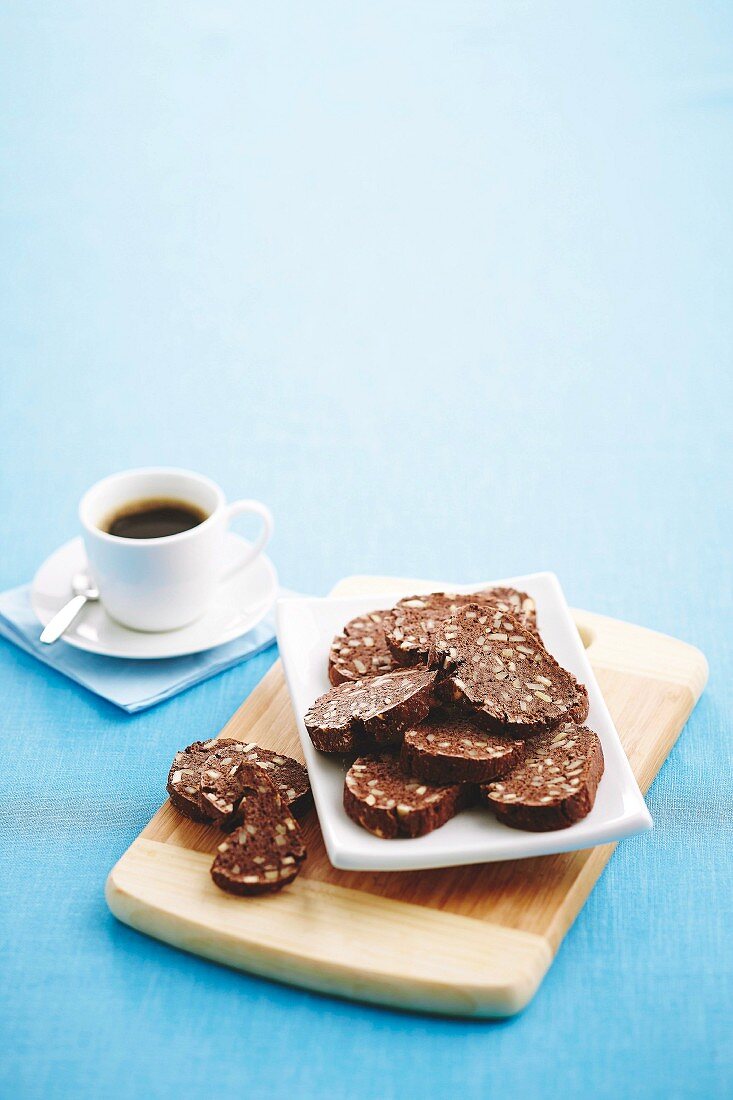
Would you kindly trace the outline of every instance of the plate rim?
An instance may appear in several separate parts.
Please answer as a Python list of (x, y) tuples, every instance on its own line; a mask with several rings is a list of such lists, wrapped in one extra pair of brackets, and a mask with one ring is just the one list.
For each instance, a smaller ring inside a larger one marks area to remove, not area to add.
[[(636, 804), (613, 822), (605, 821), (585, 830), (582, 839), (573, 839), (573, 828), (523, 834), (531, 850), (511, 850), (513, 840), (507, 836), (507, 849), (499, 845), (499, 854), (479, 855), (471, 849), (462, 849), (459, 844), (450, 856), (412, 849), (410, 855), (402, 851), (403, 858), (396, 863), (394, 853), (386, 865), (377, 858), (377, 852), (356, 852), (333, 831), (331, 805), (323, 805), (318, 784), (312, 788), (328, 858), (334, 867), (341, 870), (393, 873), (532, 858), (572, 851), (614, 842), (653, 829), (653, 821), (597, 681), (584, 645), (580, 642), (579, 651), (586, 675), (592, 682), (594, 703), (601, 707), (618, 743), (625, 765), (626, 775), (635, 788)], [(295, 603), (301, 606), (351, 604), (367, 601), (377, 604), (384, 598), (393, 603), (398, 597), (393, 589), (388, 592), (371, 591), (361, 596), (288, 596), (279, 598), (276, 603), (277, 636), (285, 677), (293, 707), (296, 726), (306, 760), (318, 758), (304, 727), (303, 717), (295, 712), (287, 652), (289, 643), (283, 642), (285, 605)], [(426, 591), (474, 591), (482, 587), (510, 585), (522, 588), (522, 582), (537, 580), (549, 582), (557, 605), (567, 620), (577, 629), (558, 576), (552, 571), (538, 571), (501, 579), (460, 584), (431, 581), (406, 581), (407, 585), (423, 585)]]
[[(227, 633), (217, 639), (201, 645), (184, 644), (170, 649), (163, 653), (147, 654), (100, 647), (94, 643), (76, 636), (71, 637), (63, 636), (59, 641), (80, 651), (114, 659), (148, 661), (172, 659), (206, 652), (233, 641), (247, 633), (261, 623), (278, 600), (278, 575), (274, 564), (267, 554), (262, 553), (261, 560), (268, 573), (270, 582), (268, 589), (272, 594), (263, 603), (261, 612), (244, 628)], [(36, 597), (38, 578), (54, 557), (78, 543), (83, 550), (83, 536), (75, 536), (55, 548), (38, 567), (29, 586), (29, 601), (34, 614), (42, 626), (46, 626), (54, 614), (45, 617), (40, 614)], [(134, 631), (115, 621), (116, 628), (133, 637), (174, 637), (180, 631), (150, 632)], [(227, 537), (249, 545), (251, 541), (230, 530)], [(186, 630), (202, 621), (204, 616), (180, 630)], [(102, 605), (103, 614), (107, 614)]]

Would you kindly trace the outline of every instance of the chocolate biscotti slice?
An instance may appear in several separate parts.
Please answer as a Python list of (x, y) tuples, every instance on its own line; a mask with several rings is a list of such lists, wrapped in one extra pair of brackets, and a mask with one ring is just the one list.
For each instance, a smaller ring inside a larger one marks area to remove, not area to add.
[(200, 783), (202, 767), (216, 745), (220, 743), (213, 739), (206, 741), (197, 741), (175, 754), (168, 776), (167, 789), (171, 803), (177, 810), (194, 821), (209, 822), (213, 819), (200, 802)]
[(401, 752), (401, 766), (406, 773), (429, 783), (443, 784), (467, 782), (472, 783), (485, 783), (500, 776), (517, 764), (525, 755), (526, 743), (522, 740), (501, 737), (483, 730), (471, 719), (459, 714), (434, 712), (424, 722), (405, 731)]
[(305, 725), (315, 747), (324, 752), (366, 751), (371, 748), (400, 743), (404, 729), (421, 721), (426, 717), (433, 702), (432, 692), (437, 672), (424, 668), (406, 669), (359, 681), (341, 683), (317, 699), (305, 715)]
[(209, 815), (209, 819), (225, 829), (236, 824), (239, 805), (244, 793), (249, 777), (252, 765), (244, 761), (240, 743), (234, 743), (226, 739), (217, 744), (204, 762), (201, 770), (199, 798), (202, 812)]
[(358, 824), (375, 835), (387, 839), (422, 836), (439, 827), (476, 800), (477, 788), (469, 784), (431, 785), (404, 774), (398, 758), (391, 754), (363, 755), (355, 761), (346, 776), (344, 788), (344, 807), (348, 815)]
[(523, 762), (506, 775), (482, 788), (482, 795), (495, 812), (500, 821), (515, 828), (533, 831), (547, 831), (569, 827), (586, 816), (593, 807), (598, 786), (604, 770), (604, 756), (598, 736), (588, 728), (567, 722), (560, 729), (529, 742), (527, 754)]
[(307, 769), (303, 764), (293, 758), (278, 752), (264, 748), (254, 743), (241, 743), (238, 750), (242, 755), (242, 759), (250, 763), (254, 763), (267, 772), (268, 776), (293, 813), (299, 815), (311, 806), (311, 791)]
[(241, 820), (242, 812), (241, 802), (245, 788), (249, 782), (250, 765), (255, 765), (265, 772), (286, 803), (295, 805), (304, 803), (310, 792), (307, 771), (304, 766), (293, 759), (252, 744), (222, 738), (215, 746), (202, 765), (200, 781), (200, 803), (202, 811), (224, 829), (232, 828)]
[(429, 664), (441, 671), (440, 696), (446, 702), (454, 703), (490, 731), (504, 736), (521, 738), (548, 732), (569, 719), (578, 720), (587, 708), (587, 693), (544, 647), (536, 634), (527, 629), (510, 613), (471, 603), (440, 624), (434, 635)]
[(195, 742), (175, 755), (168, 777), (167, 788), (171, 802), (175, 808), (193, 820), (206, 823), (222, 819), (216, 812), (209, 797), (202, 799), (202, 772), (206, 769), (211, 772), (209, 783), (219, 782), (221, 786), (217, 793), (224, 794), (229, 786), (233, 795), (236, 790), (236, 765), (242, 761), (255, 763), (268, 773), (277, 788), (295, 812), (300, 812), (310, 805), (310, 788), (307, 769), (295, 759), (251, 743), (246, 743), (228, 738)]
[(401, 665), (426, 664), (428, 657), (432, 638), (440, 623), (464, 607), (473, 604), (487, 605), (502, 611), (512, 612), (528, 628), (536, 629), (536, 610), (534, 602), (526, 593), (510, 588), (501, 587), (487, 589), (468, 594), (454, 594), (439, 592), (426, 595), (411, 596), (400, 600), (392, 610), (383, 616), (386, 643), (395, 660)]
[(334, 685), (348, 681), (355, 681), (389, 672), (399, 667), (387, 645), (384, 629), (385, 616), (390, 614), (386, 611), (373, 611), (350, 620), (332, 642), (329, 654), (329, 680)]
[(490, 603), (498, 609), (512, 614), (527, 628), (536, 631), (537, 623), (536, 605), (534, 599), (525, 592), (509, 587), (498, 586), (483, 590), (478, 593), (481, 597), (480, 603)]
[(239, 895), (252, 895), (270, 893), (279, 890), (297, 876), (307, 855), (301, 831), (286, 803), (267, 776), (256, 764), (240, 763), (240, 775), (243, 780), (240, 804), (243, 812), (243, 821), (232, 834), (219, 845), (211, 870), (212, 879), (222, 890)]

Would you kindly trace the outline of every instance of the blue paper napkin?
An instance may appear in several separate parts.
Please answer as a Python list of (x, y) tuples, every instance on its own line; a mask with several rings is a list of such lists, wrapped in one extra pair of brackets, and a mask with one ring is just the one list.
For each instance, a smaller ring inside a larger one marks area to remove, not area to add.
[(258, 625), (240, 638), (208, 651), (187, 656), (155, 660), (135, 660), (106, 657), (81, 651), (62, 641), (49, 646), (39, 643), (41, 626), (32, 609), (29, 597), (29, 586), (24, 585), (0, 594), (0, 635), (52, 668), (129, 713), (134, 713), (150, 707), (263, 651), (275, 642), (274, 610)]

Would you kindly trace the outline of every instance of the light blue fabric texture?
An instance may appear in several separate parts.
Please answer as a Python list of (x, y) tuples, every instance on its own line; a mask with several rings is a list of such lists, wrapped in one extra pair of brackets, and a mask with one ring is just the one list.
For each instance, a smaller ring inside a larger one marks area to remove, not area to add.
[(0, 640), (0, 694), (6, 755), (0, 774), (3, 889), (0, 893), (0, 1095), (16, 1098), (270, 1097), (411, 1100), (418, 1097), (717, 1098), (733, 1093), (730, 1028), (733, 1005), (731, 494), (733, 378), (733, 6), (721, 0), (477, 0), (330, 2), (7, 0), (0, 11), (0, 329), (0, 589), (25, 583), (48, 553), (76, 532), (76, 503), (87, 485), (112, 471), (153, 462), (188, 466), (213, 476), (230, 497), (250, 495), (270, 503), (277, 521), (271, 552), (284, 585), (323, 595), (340, 576), (363, 571), (472, 581), (548, 568), (558, 573), (571, 604), (671, 633), (703, 648), (711, 664), (710, 685), (648, 795), (656, 829), (619, 845), (531, 1006), (518, 1018), (496, 1024), (424, 1018), (319, 996), (218, 967), (135, 933), (110, 917), (102, 895), (106, 874), (160, 804), (169, 760), (180, 745), (218, 731), (273, 661), (272, 649), (150, 710), (130, 717)]
[(30, 602), (28, 585), (23, 585), (0, 594), (0, 635), (43, 663), (128, 713), (135, 713), (155, 705), (261, 652), (275, 643), (275, 619), (274, 610), (259, 624), (240, 638), (204, 652), (162, 660), (123, 660), (80, 651), (61, 640), (50, 646), (39, 643), (40, 626)]

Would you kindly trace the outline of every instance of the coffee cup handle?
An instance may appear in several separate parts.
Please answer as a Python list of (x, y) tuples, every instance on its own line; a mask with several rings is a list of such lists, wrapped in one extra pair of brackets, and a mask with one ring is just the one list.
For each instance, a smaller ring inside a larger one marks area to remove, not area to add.
[(255, 499), (236, 501), (226, 506), (226, 520), (227, 526), (234, 517), (247, 513), (259, 516), (263, 524), (262, 530), (256, 540), (243, 557), (238, 560), (235, 565), (229, 568), (222, 573), (220, 580), (224, 581), (229, 579), (253, 561), (262, 552), (272, 536), (274, 525), (272, 514), (267, 506)]

